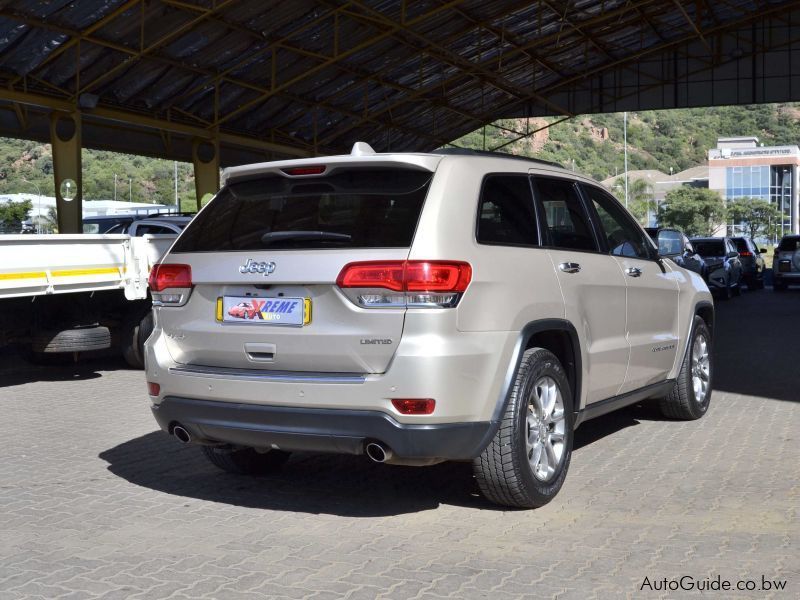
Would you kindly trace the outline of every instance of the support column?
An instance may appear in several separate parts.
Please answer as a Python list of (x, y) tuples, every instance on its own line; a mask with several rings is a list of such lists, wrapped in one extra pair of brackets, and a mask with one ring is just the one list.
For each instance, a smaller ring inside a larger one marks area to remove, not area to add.
[(82, 174), (81, 151), (81, 122), (79, 113), (53, 112), (50, 116), (50, 134), (53, 158), (56, 207), (59, 233), (82, 233)]
[(195, 138), (192, 144), (192, 154), (194, 170), (197, 210), (201, 208), (202, 202), (218, 192), (220, 185), (219, 156), (219, 139), (209, 140), (203, 140)]

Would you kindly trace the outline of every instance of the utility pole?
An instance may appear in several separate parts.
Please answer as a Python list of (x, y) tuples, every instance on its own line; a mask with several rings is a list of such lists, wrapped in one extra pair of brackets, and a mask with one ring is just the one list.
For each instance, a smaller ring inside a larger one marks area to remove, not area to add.
[(129, 177), (129, 202), (132, 202), (132, 178)]
[(625, 203), (626, 209), (628, 206), (628, 160), (627, 137), (627, 110), (624, 113), (624, 155), (625, 197)]
[(178, 197), (178, 168), (177, 161), (174, 161), (174, 190), (175, 204), (177, 208), (178, 212), (180, 212), (180, 209)]
[(116, 203), (117, 197), (117, 179), (118, 177), (116, 173), (114, 175), (114, 196), (113, 198)]

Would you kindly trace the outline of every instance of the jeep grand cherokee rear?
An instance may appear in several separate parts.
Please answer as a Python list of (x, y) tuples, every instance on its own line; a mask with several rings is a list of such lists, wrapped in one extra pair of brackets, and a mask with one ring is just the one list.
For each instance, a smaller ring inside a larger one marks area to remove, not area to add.
[(471, 460), (480, 489), (491, 501), (514, 506), (540, 506), (556, 496), (570, 463), (573, 429), (581, 421), (643, 398), (662, 397), (662, 408), (673, 418), (699, 418), (707, 409), (711, 391), (711, 338), (713, 306), (702, 278), (659, 258), (646, 235), (615, 200), (589, 180), (540, 162), (474, 154), (377, 154), (357, 144), (352, 155), (253, 165), (226, 170), (223, 189), (197, 216), (150, 275), (156, 326), (146, 345), (146, 371), (153, 412), (161, 427), (183, 442), (199, 444), (210, 461), (226, 471), (254, 474), (275, 469), (294, 451), (366, 454), (376, 462), (423, 465), (448, 460)]

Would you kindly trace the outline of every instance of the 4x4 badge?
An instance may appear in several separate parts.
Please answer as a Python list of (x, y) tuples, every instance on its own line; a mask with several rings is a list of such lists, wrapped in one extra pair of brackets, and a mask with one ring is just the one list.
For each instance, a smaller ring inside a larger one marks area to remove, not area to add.
[(276, 268), (276, 264), (274, 261), (264, 262), (257, 262), (252, 259), (248, 259), (245, 264), (239, 267), (239, 272), (243, 274), (251, 273), (252, 274), (261, 273), (265, 276), (269, 275), (274, 272)]

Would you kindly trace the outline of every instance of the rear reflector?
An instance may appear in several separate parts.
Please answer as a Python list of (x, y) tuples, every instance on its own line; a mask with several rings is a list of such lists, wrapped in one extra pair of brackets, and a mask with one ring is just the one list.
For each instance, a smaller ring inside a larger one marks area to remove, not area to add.
[(147, 382), (148, 392), (150, 396), (158, 396), (160, 393), (160, 384), (153, 382)]
[(191, 266), (183, 264), (158, 264), (152, 267), (149, 279), (149, 285), (151, 292), (159, 292), (166, 289), (177, 288), (192, 288), (192, 281)]
[(420, 414), (427, 415), (433, 413), (435, 408), (435, 399), (391, 399), (393, 406), (402, 414), (409, 414), (407, 415)]
[(281, 168), (282, 172), (288, 175), (293, 176), (318, 175), (324, 173), (326, 169), (326, 165), (314, 165), (316, 166), (297, 167), (282, 169)]

